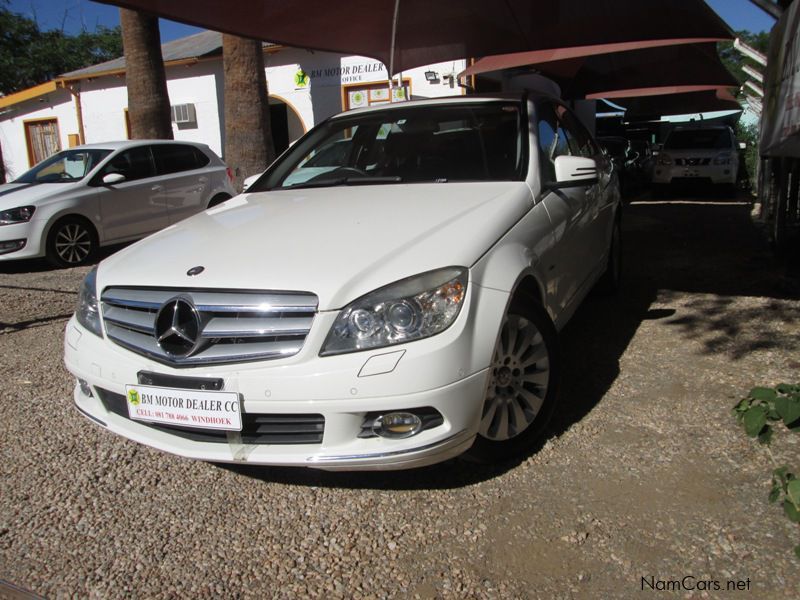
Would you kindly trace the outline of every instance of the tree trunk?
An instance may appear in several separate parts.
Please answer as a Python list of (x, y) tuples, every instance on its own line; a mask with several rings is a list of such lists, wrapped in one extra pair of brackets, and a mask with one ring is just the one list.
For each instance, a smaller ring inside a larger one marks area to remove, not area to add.
[(163, 59), (161, 51), (159, 26), (157, 17), (131, 10), (120, 8), (120, 17), (126, 66), (126, 76), (128, 96), (128, 111), (132, 139), (173, 139), (170, 110)]
[(223, 34), (225, 148), (225, 161), (234, 173), (234, 186), (238, 191), (246, 177), (263, 171), (276, 157), (272, 138), (262, 46), (262, 42)]
[(0, 144), (0, 184), (2, 184), (6, 183), (6, 173), (5, 164), (3, 160), (2, 150), (2, 146)]

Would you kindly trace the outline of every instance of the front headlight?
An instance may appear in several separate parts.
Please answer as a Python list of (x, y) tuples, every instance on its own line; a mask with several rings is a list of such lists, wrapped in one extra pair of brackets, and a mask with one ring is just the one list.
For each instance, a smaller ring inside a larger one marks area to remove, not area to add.
[(35, 206), (23, 206), (1, 211), (0, 212), (0, 226), (13, 224), (24, 223), (30, 221), (35, 211)]
[(452, 267), (429, 272), (396, 282), (366, 295), (348, 305), (339, 313), (323, 345), (320, 356), (331, 355), (383, 347), (433, 336), (447, 329), (456, 319), (464, 302), (468, 280), (468, 272), (466, 268)]
[(87, 275), (82, 284), (79, 292), (78, 303), (75, 314), (78, 322), (91, 332), (102, 337), (102, 330), (100, 318), (99, 307), (96, 291), (96, 277), (97, 267), (94, 267)]
[(727, 165), (731, 164), (731, 153), (721, 153), (716, 156), (713, 161), (713, 165)]

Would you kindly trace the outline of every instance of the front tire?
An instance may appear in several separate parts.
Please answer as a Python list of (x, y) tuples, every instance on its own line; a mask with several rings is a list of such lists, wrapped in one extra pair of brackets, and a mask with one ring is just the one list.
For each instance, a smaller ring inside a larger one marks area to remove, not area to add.
[(474, 444), (467, 454), (466, 458), (485, 463), (498, 462), (521, 456), (531, 451), (545, 430), (556, 406), (560, 381), (560, 355), (557, 332), (547, 312), (535, 300), (514, 301), (506, 314), (495, 349), (477, 437)]
[(66, 217), (56, 222), (50, 229), (46, 242), (46, 258), (54, 266), (64, 268), (80, 266), (92, 260), (97, 250), (98, 244), (97, 234), (93, 226), (85, 219), (78, 217)]

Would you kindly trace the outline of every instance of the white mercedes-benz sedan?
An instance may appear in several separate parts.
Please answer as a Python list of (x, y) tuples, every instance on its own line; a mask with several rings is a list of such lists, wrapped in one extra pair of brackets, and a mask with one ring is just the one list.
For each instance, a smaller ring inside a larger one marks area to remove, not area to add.
[(226, 165), (205, 144), (160, 140), (136, 140), (85, 145), (58, 152), (8, 184), (0, 185), (0, 260), (46, 257), (55, 267), (76, 266), (90, 261), (99, 246), (138, 239), (232, 197), (235, 193)]
[(93, 422), (130, 439), (181, 456), (211, 461), (337, 469), (403, 469), (439, 462), (466, 452), (479, 461), (500, 461), (528, 452), (558, 406), (560, 367), (557, 333), (596, 282), (614, 290), (620, 267), (620, 201), (614, 168), (573, 113), (554, 97), (520, 94), (417, 101), (351, 111), (325, 120), (289, 149), (243, 194), (141, 241), (101, 262), (83, 281), (76, 313), (66, 328), (64, 361), (76, 380), (74, 399), (78, 409)]

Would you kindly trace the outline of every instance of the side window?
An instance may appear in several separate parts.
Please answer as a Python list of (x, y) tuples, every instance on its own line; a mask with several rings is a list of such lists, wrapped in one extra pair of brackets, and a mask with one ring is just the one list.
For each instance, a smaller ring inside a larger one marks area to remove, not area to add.
[(172, 144), (160, 144), (152, 146), (157, 172), (160, 176), (161, 175), (196, 169), (208, 164), (209, 159), (196, 148), (188, 145)]
[(134, 148), (124, 151), (112, 158), (99, 175), (100, 178), (109, 173), (119, 173), (125, 176), (127, 181), (131, 181), (154, 176), (155, 172), (150, 147), (144, 146)]
[(574, 155), (592, 158), (600, 153), (591, 136), (578, 118), (563, 106), (557, 105), (556, 109), (559, 119), (566, 130), (572, 154)]
[(538, 120), (538, 139), (543, 181), (555, 181), (555, 169), (554, 162), (556, 157), (572, 154), (566, 133), (558, 119), (551, 103), (542, 103), (537, 108)]

